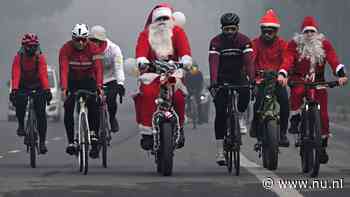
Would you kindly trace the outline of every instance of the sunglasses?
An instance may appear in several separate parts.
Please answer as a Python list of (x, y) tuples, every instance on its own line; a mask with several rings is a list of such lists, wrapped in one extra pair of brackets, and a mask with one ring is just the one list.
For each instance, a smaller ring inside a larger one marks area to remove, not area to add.
[(272, 34), (277, 32), (277, 29), (273, 28), (261, 28), (261, 32), (264, 34)]
[(85, 42), (83, 43), (87, 42), (88, 39), (83, 37), (76, 37), (78, 38), (73, 38), (74, 41), (79, 42)]
[(313, 30), (306, 30), (302, 33), (306, 34), (311, 33), (315, 33), (317, 31)]
[(89, 40), (95, 43), (101, 43), (102, 41), (95, 38), (89, 38)]
[(230, 32), (234, 32), (238, 31), (238, 26), (234, 25), (229, 25), (231, 26), (226, 26), (222, 27), (222, 31), (225, 32), (229, 33)]
[(171, 19), (167, 16), (161, 16), (163, 17), (159, 17), (154, 21), (166, 21)]

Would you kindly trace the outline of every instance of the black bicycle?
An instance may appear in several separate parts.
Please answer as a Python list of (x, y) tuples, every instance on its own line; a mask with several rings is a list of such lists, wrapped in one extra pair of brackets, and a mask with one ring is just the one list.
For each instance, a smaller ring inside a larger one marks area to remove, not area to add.
[[(108, 89), (105, 85), (104, 87), (104, 94), (101, 98), (100, 114), (100, 118), (99, 137), (99, 146), (101, 147), (102, 151), (102, 166), (105, 168), (107, 168), (107, 156), (108, 148), (111, 144), (112, 137), (111, 134), (111, 128), (109, 120), (110, 119), (109, 116), (108, 107), (107, 109), (106, 94), (107, 96), (109, 90)], [(122, 103), (122, 96), (120, 96), (119, 102)]]
[(220, 84), (209, 88), (215, 88), (217, 93), (219, 90), (227, 92), (227, 102), (228, 100), (226, 111), (227, 116), (226, 121), (226, 133), (224, 137), (224, 144), (223, 144), (227, 168), (229, 173), (231, 173), (234, 165), (236, 175), (239, 176), (240, 172), (240, 146), (242, 145), (241, 134), (238, 116), (237, 100), (238, 94), (237, 90), (244, 88), (252, 89), (252, 85), (234, 85), (227, 83)]
[(280, 108), (275, 92), (277, 84), (276, 80), (278, 75), (278, 73), (274, 71), (261, 71), (258, 73), (262, 76), (262, 81), (256, 84), (259, 92), (261, 95), (258, 96), (262, 99), (258, 105), (256, 113), (256, 126), (257, 138), (258, 142), (255, 144), (254, 149), (259, 153), (259, 158), (262, 157), (263, 163), (263, 167), (272, 170), (276, 170), (278, 166), (279, 140), (280, 142), (280, 128), (279, 124), (280, 116), (279, 114)]
[(304, 102), (302, 108), (301, 119), (301, 123), (299, 127), (299, 131), (297, 135), (297, 140), (295, 144), (296, 147), (300, 147), (301, 164), (303, 173), (308, 173), (312, 177), (317, 177), (319, 173), (320, 165), (320, 154), (322, 146), (321, 143), (321, 129), (320, 108), (320, 104), (315, 100), (316, 89), (320, 89), (331, 88), (339, 86), (338, 81), (320, 82), (311, 82), (303, 81), (297, 82), (288, 82), (291, 87), (300, 85), (305, 87)]
[(25, 129), (24, 144), (26, 145), (26, 149), (27, 151), (30, 155), (30, 165), (32, 168), (36, 168), (36, 155), (41, 153), (38, 150), (38, 138), (37, 123), (37, 119), (34, 107), (34, 98), (40, 96), (42, 96), (43, 92), (36, 90), (19, 90), (18, 95), (24, 96), (28, 102), (27, 106), (27, 110), (25, 121)]
[(88, 118), (88, 112), (86, 104), (87, 99), (90, 97), (96, 97), (98, 93), (85, 90), (81, 89), (74, 92), (75, 100), (76, 98), (75, 107), (75, 114), (77, 114), (76, 118), (77, 120), (75, 122), (77, 126), (76, 138), (75, 140), (78, 144), (78, 151), (77, 153), (79, 165), (79, 171), (84, 173), (86, 175), (88, 171), (88, 155), (89, 149), (91, 142), (90, 138), (91, 134), (89, 127)]

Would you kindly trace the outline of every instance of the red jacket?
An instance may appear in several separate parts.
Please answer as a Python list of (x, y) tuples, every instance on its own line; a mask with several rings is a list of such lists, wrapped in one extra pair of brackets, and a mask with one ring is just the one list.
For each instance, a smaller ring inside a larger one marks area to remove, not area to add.
[(73, 41), (69, 41), (64, 44), (59, 53), (60, 77), (60, 83), (62, 89), (67, 89), (68, 84), (68, 80), (82, 80), (87, 78), (91, 78), (96, 80), (97, 86), (101, 88), (103, 84), (103, 67), (102, 60), (103, 56), (101, 53), (101, 49), (99, 49), (97, 45), (93, 44), (92, 42), (88, 42), (86, 47), (82, 51), (76, 50), (73, 46)]
[[(174, 54), (170, 57), (170, 59), (175, 61), (179, 61), (179, 57), (180, 58), (186, 55), (191, 56), (191, 49), (186, 34), (182, 28), (176, 25), (173, 29), (173, 34), (172, 41), (174, 50)], [(142, 57), (146, 58), (150, 61), (153, 61), (157, 59), (155, 52), (152, 49), (149, 42), (149, 32), (148, 28), (144, 28), (146, 29), (140, 33), (137, 43), (136, 50), (136, 58), (142, 58)]]
[[(284, 58), (283, 64), (282, 64), (280, 72), (286, 73), (290, 73), (291, 77), (294, 79), (303, 79), (309, 72), (311, 64), (310, 60), (305, 58), (301, 59), (300, 56), (302, 55), (298, 52), (297, 47), (298, 47), (297, 43), (294, 39), (289, 42)], [(345, 66), (339, 62), (336, 52), (332, 45), (330, 41), (325, 38), (322, 41), (322, 48), (324, 52), (324, 59), (321, 63), (317, 63), (315, 70), (316, 77), (316, 81), (324, 81), (324, 73), (326, 62), (328, 62), (335, 75), (339, 73), (337, 72)]]
[(12, 66), (12, 78), (11, 82), (12, 90), (16, 90), (20, 88), (41, 88), (45, 90), (49, 89), (48, 77), (47, 68), (47, 64), (44, 55), (40, 54), (37, 56), (29, 57), (23, 54), (22, 65), (21, 64), (21, 54), (18, 53), (14, 58)]
[(253, 58), (255, 69), (256, 71), (261, 70), (270, 70), (279, 71), (280, 68), (283, 62), (283, 58), (285, 51), (287, 47), (287, 42), (283, 39), (279, 37), (277, 37), (275, 41), (270, 45), (266, 45), (263, 41), (261, 37), (257, 37), (259, 38), (255, 38), (252, 42), (253, 50)]

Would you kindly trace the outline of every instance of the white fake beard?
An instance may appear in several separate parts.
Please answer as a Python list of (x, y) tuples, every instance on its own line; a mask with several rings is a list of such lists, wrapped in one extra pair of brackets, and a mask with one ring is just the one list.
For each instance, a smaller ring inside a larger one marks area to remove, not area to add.
[(311, 37), (306, 36), (308, 35), (300, 34), (295, 34), (294, 38), (292, 39), (296, 42), (297, 46), (297, 51), (300, 56), (299, 61), (300, 61), (305, 58), (309, 60), (311, 64), (311, 69), (315, 69), (316, 65), (324, 63), (325, 55), (326, 57), (325, 52), (323, 48), (323, 41), (325, 37), (322, 33), (317, 33)]
[(154, 50), (156, 54), (159, 59), (168, 59), (168, 56), (173, 54), (174, 51), (173, 46), (172, 40), (173, 32), (172, 30), (174, 26), (174, 22), (171, 20), (167, 20), (169, 21), (163, 21), (152, 23), (149, 27), (149, 38), (148, 38), (152, 49)]

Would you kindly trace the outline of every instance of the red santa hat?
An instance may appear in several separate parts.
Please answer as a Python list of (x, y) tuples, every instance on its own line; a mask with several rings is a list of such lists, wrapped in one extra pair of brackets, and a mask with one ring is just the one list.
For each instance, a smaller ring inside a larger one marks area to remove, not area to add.
[(319, 26), (315, 18), (311, 16), (306, 16), (303, 21), (301, 27), (301, 29), (302, 33), (303, 33), (308, 30), (312, 30), (318, 32)]
[(152, 10), (148, 17), (146, 22), (145, 27), (146, 28), (158, 18), (164, 16), (166, 16), (170, 18), (172, 17), (173, 9), (170, 5), (171, 4), (165, 3), (161, 3), (157, 5), (152, 9)]
[(278, 28), (280, 27), (280, 23), (279, 19), (276, 14), (272, 9), (268, 9), (270, 10), (267, 10), (265, 14), (260, 20), (260, 26), (269, 27), (274, 27)]

